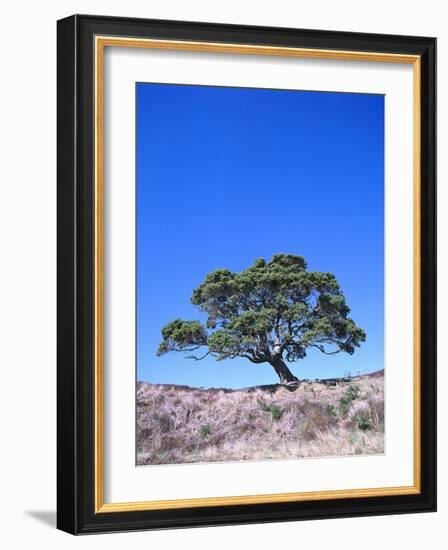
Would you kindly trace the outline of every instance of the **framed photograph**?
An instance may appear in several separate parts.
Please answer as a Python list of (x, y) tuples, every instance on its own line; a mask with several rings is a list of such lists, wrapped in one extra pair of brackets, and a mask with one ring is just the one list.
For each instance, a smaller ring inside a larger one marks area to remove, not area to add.
[(58, 23), (58, 527), (72, 534), (434, 511), (436, 507), (436, 412), (435, 39), (431, 38), (75, 15)]

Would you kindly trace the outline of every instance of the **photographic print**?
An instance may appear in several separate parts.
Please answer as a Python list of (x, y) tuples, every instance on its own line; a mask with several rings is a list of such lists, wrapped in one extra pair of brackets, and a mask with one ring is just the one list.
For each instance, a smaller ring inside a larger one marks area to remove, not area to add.
[(436, 125), (436, 38), (80, 15), (58, 20), (58, 488), (57, 528), (75, 534), (436, 511)]
[(137, 465), (215, 462), (382, 454), (384, 445), (384, 96), (373, 94), (142, 83), (136, 83), (136, 113), (137, 359)]

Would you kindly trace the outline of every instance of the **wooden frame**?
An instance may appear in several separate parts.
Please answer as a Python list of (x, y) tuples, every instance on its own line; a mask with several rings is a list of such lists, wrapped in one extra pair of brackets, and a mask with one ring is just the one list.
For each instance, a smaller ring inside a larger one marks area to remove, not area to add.
[[(430, 38), (369, 35), (346, 33), (84, 16), (74, 16), (58, 22), (58, 527), (72, 533), (81, 533), (185, 526), (239, 523), (425, 511), (435, 510), (435, 131), (435, 40)], [(104, 502), (103, 399), (103, 114), (103, 48), (114, 46), (273, 55), (409, 63), (413, 64), (414, 86), (414, 480), (413, 486), (306, 493), (293, 493), (169, 501), (153, 501), (110, 504)]]

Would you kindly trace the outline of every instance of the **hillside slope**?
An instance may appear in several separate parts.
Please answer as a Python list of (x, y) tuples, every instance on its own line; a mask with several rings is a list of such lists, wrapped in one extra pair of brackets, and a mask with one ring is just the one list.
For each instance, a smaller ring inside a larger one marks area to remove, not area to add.
[(138, 465), (253, 460), (368, 454), (381, 454), (384, 450), (384, 372), (380, 371), (368, 375), (346, 379), (319, 381), (303, 381), (298, 388), (293, 390), (280, 385), (264, 386), (235, 390), (221, 388), (204, 390), (185, 386), (150, 384), (143, 382), (137, 383), (137, 461)]

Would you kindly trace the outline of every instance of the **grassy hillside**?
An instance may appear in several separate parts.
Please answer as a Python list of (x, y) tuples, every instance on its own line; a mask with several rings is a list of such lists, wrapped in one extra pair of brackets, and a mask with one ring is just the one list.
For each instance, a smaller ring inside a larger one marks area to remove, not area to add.
[(366, 376), (326, 381), (303, 381), (297, 389), (276, 385), (233, 390), (220, 388), (207, 390), (173, 385), (155, 385), (142, 382), (137, 383), (137, 461), (138, 465), (273, 459), (382, 453), (384, 449), (384, 372), (380, 371)]

